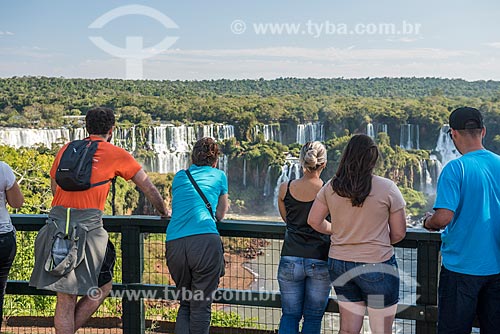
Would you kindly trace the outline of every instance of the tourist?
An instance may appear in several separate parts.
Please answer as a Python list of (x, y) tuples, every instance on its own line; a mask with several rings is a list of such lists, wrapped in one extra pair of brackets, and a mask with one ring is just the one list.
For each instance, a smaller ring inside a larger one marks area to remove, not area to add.
[(19, 186), (16, 181), (16, 178), (13, 171), (9, 165), (1, 161), (0, 162), (0, 326), (1, 328), (3, 317), (3, 303), (8, 275), (16, 254), (16, 243), (15, 230), (12, 224), (9, 213), (7, 209), (6, 204), (14, 208), (20, 208), (24, 202), (24, 198)]
[[(321, 322), (327, 305), (331, 287), (328, 269), (328, 252), (330, 245), (329, 230), (324, 234), (315, 231), (307, 222), (309, 212), (318, 192), (323, 185), (320, 175), (326, 166), (327, 154), (325, 147), (319, 141), (305, 143), (301, 148), (299, 160), (303, 171), (303, 176), (297, 180), (285, 182), (280, 185), (278, 199), (279, 212), (286, 225), (286, 231), (277, 276), (280, 289), (282, 313), (279, 328), (279, 334), (299, 334), (299, 322), (303, 319), (301, 334), (319, 334), (321, 329)], [(329, 228), (331, 224), (325, 223)]]
[[(85, 118), (87, 131), (90, 135), (88, 140), (98, 141), (92, 164), (91, 181), (95, 186), (86, 190), (74, 191), (64, 190), (56, 181), (56, 173), (61, 159), (68, 145), (64, 146), (57, 154), (50, 171), (52, 192), (54, 196), (47, 223), (40, 231), (35, 242), (35, 264), (30, 282), (30, 286), (58, 292), (54, 321), (56, 334), (72, 334), (82, 327), (108, 295), (112, 287), (113, 270), (116, 256), (114, 247), (103, 227), (102, 216), (111, 182), (101, 182), (118, 176), (133, 181), (151, 202), (161, 216), (166, 216), (167, 212), (164, 202), (160, 194), (138, 162), (126, 151), (110, 143), (115, 123), (115, 116), (110, 108), (95, 108), (88, 111)], [(77, 295), (83, 296), (77, 302)]]
[(463, 156), (446, 164), (439, 178), (433, 216), (427, 213), (422, 225), (429, 230), (435, 231), (445, 228), (441, 235), (442, 244), (441, 249), (442, 259), (438, 295), (438, 334), (450, 333), (459, 334), (471, 333), (472, 325), (477, 313), (482, 333), (498, 333), (500, 329), (500, 176), (500, 157), (483, 147), (482, 142), (486, 132), (481, 113), (475, 108), (463, 107), (455, 110), (449, 115), (450, 135), (457, 149)]
[(167, 228), (166, 245), (166, 260), (169, 271), (176, 285), (176, 289), (180, 304), (176, 320), (175, 329), (175, 334), (208, 334), (211, 317), (211, 308), (214, 293), (217, 289), (220, 278), (224, 272), (224, 254), (222, 242), (215, 221), (222, 220), (228, 209), (228, 193), (227, 178), (223, 171), (216, 168), (219, 155), (219, 147), (213, 138), (205, 137), (196, 142), (191, 153), (192, 163), (188, 170), (182, 170), (176, 173), (172, 185), (172, 217)]
[[(405, 202), (400, 191), (393, 181), (373, 174), (379, 155), (378, 147), (368, 135), (354, 135), (350, 140), (342, 155), (336, 174), (323, 187), (318, 194), (309, 214), (308, 223), (320, 232), (331, 233), (331, 244), (329, 252), (329, 271), (338, 300), (340, 315), (340, 333), (360, 333), (366, 309), (368, 310), (370, 328), (373, 333), (391, 333), (399, 298), (399, 274), (392, 244), (396, 243), (403, 239), (406, 233)], [(323, 219), (329, 214), (331, 215), (331, 225)]]

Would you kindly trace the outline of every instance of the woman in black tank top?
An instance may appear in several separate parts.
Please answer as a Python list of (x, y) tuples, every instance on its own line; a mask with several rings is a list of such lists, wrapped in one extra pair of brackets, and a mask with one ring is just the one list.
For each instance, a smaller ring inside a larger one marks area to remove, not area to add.
[(326, 148), (318, 141), (306, 143), (302, 148), (300, 154), (300, 161), (304, 174), (300, 179), (283, 183), (280, 187), (278, 202), (280, 214), (286, 223), (286, 230), (278, 272), (278, 280), (281, 294), (282, 314), (278, 333), (299, 333), (299, 323), (303, 317), (302, 334), (319, 334), (321, 329), (321, 323), (330, 292), (330, 281), (328, 269), (328, 253), (330, 245), (329, 236), (318, 232), (307, 224), (308, 215), (317, 193), (323, 185), (320, 175), (326, 165)]

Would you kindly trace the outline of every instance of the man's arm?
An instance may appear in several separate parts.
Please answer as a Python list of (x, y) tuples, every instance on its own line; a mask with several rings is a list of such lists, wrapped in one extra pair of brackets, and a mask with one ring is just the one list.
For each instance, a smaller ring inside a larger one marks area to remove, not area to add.
[(430, 231), (438, 231), (441, 229), (446, 227), (451, 221), (453, 219), (454, 213), (453, 211), (446, 209), (436, 209), (434, 214), (427, 212), (424, 217), (423, 222), (423, 227)]
[(145, 195), (162, 217), (166, 217), (170, 215), (168, 213), (163, 199), (156, 187), (153, 185), (145, 171), (141, 168), (134, 176), (131, 180), (136, 184)]
[(15, 208), (19, 208), (23, 205), (24, 201), (24, 197), (17, 182), (14, 182), (13, 186), (9, 189), (5, 191), (7, 203), (12, 207)]
[(219, 221), (223, 219), (229, 208), (228, 194), (223, 194), (225, 195), (220, 195), (218, 199), (218, 202), (216, 210), (216, 217)]

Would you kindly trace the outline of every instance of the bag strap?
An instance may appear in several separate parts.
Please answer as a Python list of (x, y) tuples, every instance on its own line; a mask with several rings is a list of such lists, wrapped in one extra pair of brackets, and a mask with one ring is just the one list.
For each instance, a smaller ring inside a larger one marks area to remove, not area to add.
[(201, 190), (189, 171), (189, 170), (186, 169), (185, 172), (190, 181), (202, 199), (204, 201), (205, 205), (209, 212), (212, 218), (217, 222), (217, 220), (214, 215), (212, 207), (210, 203), (206, 197)]
[(116, 203), (115, 199), (116, 195), (116, 177), (117, 179), (116, 175), (115, 177), (111, 179), (112, 185), (111, 183), (112, 201), (111, 205), (112, 207), (112, 215), (115, 216), (116, 214)]

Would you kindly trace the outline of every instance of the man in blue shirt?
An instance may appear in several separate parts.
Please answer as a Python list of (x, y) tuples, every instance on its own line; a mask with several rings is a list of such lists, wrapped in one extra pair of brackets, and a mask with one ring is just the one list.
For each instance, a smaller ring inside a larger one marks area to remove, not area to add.
[(481, 114), (476, 108), (464, 107), (453, 111), (449, 118), (450, 134), (457, 149), (463, 156), (448, 163), (444, 168), (439, 178), (436, 198), (433, 215), (426, 215), (423, 226), (427, 229), (437, 231), (442, 228), (446, 227), (442, 234), (442, 265), (439, 284), (438, 319), (438, 333), (470, 334), (473, 321), (477, 313), (482, 333), (498, 333), (500, 329), (500, 156), (483, 148), (482, 140), (486, 132)]

